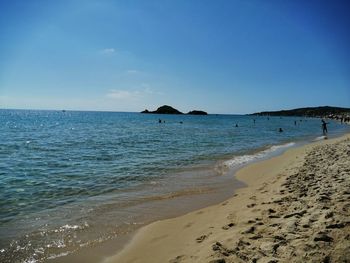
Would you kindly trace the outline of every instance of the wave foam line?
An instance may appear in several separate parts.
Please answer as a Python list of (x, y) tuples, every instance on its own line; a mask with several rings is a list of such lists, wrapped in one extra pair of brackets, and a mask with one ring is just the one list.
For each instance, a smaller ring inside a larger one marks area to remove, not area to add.
[(231, 159), (224, 162), (223, 163), (224, 167), (230, 168), (242, 165), (247, 163), (253, 161), (264, 158), (265, 157), (272, 153), (282, 149), (291, 147), (295, 145), (294, 141), (286, 144), (278, 145), (274, 145), (267, 149), (257, 153), (256, 154), (246, 155), (237, 156)]

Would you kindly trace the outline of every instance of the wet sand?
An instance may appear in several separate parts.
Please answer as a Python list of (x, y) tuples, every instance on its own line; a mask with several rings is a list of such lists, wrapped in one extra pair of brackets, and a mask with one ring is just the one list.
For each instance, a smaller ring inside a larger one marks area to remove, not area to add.
[(104, 262), (144, 262), (209, 262), (213, 263), (226, 262), (350, 262), (350, 134), (340, 138), (324, 140), (289, 150), (280, 156), (247, 166), (237, 172), (236, 177), (249, 186), (239, 189), (233, 197), (222, 203), (192, 212), (179, 217), (155, 222), (140, 229), (123, 250), (114, 256), (108, 258)]

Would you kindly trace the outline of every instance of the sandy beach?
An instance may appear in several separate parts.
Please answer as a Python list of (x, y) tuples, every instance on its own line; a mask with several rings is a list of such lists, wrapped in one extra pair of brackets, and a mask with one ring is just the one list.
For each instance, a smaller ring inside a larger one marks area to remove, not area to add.
[(238, 171), (235, 176), (249, 186), (239, 189), (232, 198), (224, 202), (172, 219), (158, 221), (140, 229), (131, 241), (121, 252), (105, 260), (106, 263), (119, 262), (153, 262), (209, 262), (213, 263), (226, 262), (350, 262), (350, 134), (338, 138), (320, 141), (286, 151), (284, 154), (262, 162), (254, 163)]

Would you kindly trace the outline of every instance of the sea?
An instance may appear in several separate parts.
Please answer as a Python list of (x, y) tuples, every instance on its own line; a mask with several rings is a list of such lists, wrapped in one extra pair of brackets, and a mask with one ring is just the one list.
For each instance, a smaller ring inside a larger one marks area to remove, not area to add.
[[(244, 165), (280, 154), (288, 148), (322, 139), (321, 121), (317, 118), (252, 116), (244, 115), (166, 115), (114, 112), (60, 111), (30, 110), (0, 110), (0, 262), (49, 262), (107, 242), (131, 233), (140, 227), (155, 220), (171, 217), (222, 201), (233, 195), (235, 189), (245, 185), (234, 178), (234, 172)], [(328, 119), (329, 138), (339, 136), (350, 131), (350, 127)]]

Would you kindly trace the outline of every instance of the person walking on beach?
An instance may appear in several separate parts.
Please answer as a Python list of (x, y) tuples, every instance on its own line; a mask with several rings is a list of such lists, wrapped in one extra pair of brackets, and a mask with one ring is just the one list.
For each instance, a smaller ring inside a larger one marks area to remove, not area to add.
[(328, 132), (327, 128), (327, 124), (328, 124), (330, 123), (326, 123), (322, 118), (322, 127), (323, 135), (326, 136)]

